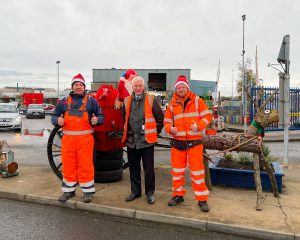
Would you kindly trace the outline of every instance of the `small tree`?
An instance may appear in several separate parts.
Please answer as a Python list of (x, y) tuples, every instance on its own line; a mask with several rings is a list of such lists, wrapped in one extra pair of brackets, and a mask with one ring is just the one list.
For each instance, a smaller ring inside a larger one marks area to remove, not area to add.
[[(242, 63), (238, 62), (237, 65), (239, 71), (237, 85), (237, 91), (240, 96), (241, 96), (243, 88), (242, 83), (243, 85), (243, 73), (245, 69), (245, 74), (246, 84), (245, 88), (248, 89), (252, 87), (250, 86), (256, 86), (257, 83), (256, 82), (255, 74), (252, 68), (252, 62), (250, 58), (247, 58), (245, 62), (244, 69)], [(248, 100), (249, 102), (249, 99)]]

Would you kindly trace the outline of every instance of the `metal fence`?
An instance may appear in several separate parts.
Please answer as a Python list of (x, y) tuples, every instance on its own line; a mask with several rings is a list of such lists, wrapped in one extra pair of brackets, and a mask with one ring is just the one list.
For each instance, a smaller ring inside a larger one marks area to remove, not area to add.
[[(278, 88), (272, 87), (265, 87), (264, 86), (263, 91), (262, 99), (258, 99), (259, 97), (259, 92), (263, 89), (259, 88), (251, 88), (251, 96), (252, 98), (250, 102), (250, 121), (252, 121), (254, 116), (256, 112), (254, 105), (253, 100), (257, 101), (260, 106), (262, 101), (265, 102), (275, 91), (275, 94), (271, 101), (265, 106), (264, 110), (270, 110), (277, 109), (278, 111), (279, 99), (279, 92)], [(290, 88), (290, 125), (289, 129), (292, 130), (300, 130), (300, 88)], [(265, 130), (270, 131), (279, 131), (284, 129), (277, 124), (279, 123), (277, 123), (270, 126)]]

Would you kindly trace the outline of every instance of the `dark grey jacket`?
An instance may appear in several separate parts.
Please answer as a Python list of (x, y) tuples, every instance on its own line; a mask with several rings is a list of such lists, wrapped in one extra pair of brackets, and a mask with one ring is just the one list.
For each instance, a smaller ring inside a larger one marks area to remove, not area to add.
[[(154, 143), (150, 144), (146, 142), (143, 127), (144, 123), (145, 125), (144, 111), (145, 97), (145, 93), (142, 94), (139, 99), (136, 99), (135, 95), (133, 92), (128, 125), (128, 129), (126, 141), (126, 145), (131, 148), (141, 149), (147, 147), (154, 145)], [(163, 127), (164, 114), (163, 113), (160, 105), (157, 99), (155, 97), (154, 99), (152, 108), (152, 112), (157, 124), (157, 134), (161, 134), (160, 133)], [(126, 114), (126, 111), (123, 112)], [(125, 118), (126, 120), (126, 115)]]

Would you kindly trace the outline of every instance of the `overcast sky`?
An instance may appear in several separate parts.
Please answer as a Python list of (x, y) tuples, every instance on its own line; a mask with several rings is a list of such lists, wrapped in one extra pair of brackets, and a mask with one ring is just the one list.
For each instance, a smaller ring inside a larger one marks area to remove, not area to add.
[(86, 79), (89, 84), (92, 80), (92, 68), (191, 68), (191, 79), (216, 81), (219, 58), (221, 62), (220, 89), (223, 95), (231, 95), (233, 78), (235, 83), (238, 77), (237, 62), (242, 60), (242, 36), (243, 24), (241, 15), (246, 14), (245, 29), (245, 56), (252, 59), (253, 70), (255, 68), (255, 47), (258, 46), (258, 58), (259, 78), (263, 79), (264, 85), (273, 86), (278, 85), (278, 72), (272, 68), (267, 67), (267, 63), (276, 63), (282, 39), (285, 34), (290, 34), (291, 46), (291, 86), (300, 87), (300, 13), (300, 0), (281, 0), (187, 0), (153, 0), (149, 1), (135, 0), (49, 0), (0, 0), (0, 28), (1, 32), (0, 45), (0, 87), (9, 86), (16, 86), (18, 81), (20, 87), (57, 87), (57, 66), (56, 61), (60, 60), (60, 72), (61, 88), (70, 86), (71, 77), (80, 72)]

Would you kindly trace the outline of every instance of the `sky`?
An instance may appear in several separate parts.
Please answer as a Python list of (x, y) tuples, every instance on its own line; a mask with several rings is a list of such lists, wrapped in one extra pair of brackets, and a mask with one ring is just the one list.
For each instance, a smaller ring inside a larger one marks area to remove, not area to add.
[(265, 86), (278, 86), (278, 71), (268, 66), (268, 63), (276, 63), (282, 40), (284, 35), (290, 34), (290, 53), (291, 63), (290, 67), (291, 87), (300, 87), (300, 33), (299, 29), (300, 19), (300, 1), (296, 0), (225, 0), (153, 0), (149, 1), (135, 0), (50, 0), (0, 0), (1, 31), (0, 46), (0, 87), (9, 86), (31, 87), (48, 87), (57, 88), (57, 66), (56, 61), (60, 61), (59, 67), (60, 89), (70, 87), (71, 78), (78, 73), (82, 73), (88, 85), (92, 80), (92, 69), (109, 68), (191, 68), (191, 79), (216, 81), (217, 77), (218, 63), (220, 58), (220, 73), (219, 88), (222, 95), (231, 96), (233, 88), (236, 95), (235, 87), (238, 76), (237, 62), (242, 62), (243, 36), (243, 26), (242, 15), (246, 14), (244, 29), (245, 57), (252, 59), (252, 67), (255, 72), (255, 50), (257, 45), (258, 53), (258, 68), (259, 76)]

